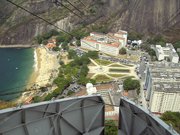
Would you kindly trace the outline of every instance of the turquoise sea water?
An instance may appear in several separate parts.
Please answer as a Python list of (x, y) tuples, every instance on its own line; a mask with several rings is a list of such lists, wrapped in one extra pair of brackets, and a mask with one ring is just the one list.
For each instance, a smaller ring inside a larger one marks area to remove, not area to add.
[(8, 93), (8, 94), (2, 96), (0, 95), (0, 100), (11, 100), (16, 98), (21, 95), (19, 94), (11, 94), (14, 92), (22, 91), (24, 90), (28, 80), (33, 71), (34, 59), (34, 49), (30, 48), (26, 49), (14, 49), (16, 48), (11, 49), (7, 48), (9, 49), (0, 49), (0, 94)]

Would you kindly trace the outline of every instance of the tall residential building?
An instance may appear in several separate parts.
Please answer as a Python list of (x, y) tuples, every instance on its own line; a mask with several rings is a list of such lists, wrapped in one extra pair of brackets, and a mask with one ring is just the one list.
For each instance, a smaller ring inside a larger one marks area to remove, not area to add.
[(180, 82), (176, 82), (172, 83), (173, 82), (155, 82), (153, 85), (150, 102), (150, 110), (153, 112), (158, 112), (163, 113), (167, 111), (169, 111), (180, 112)]
[(146, 99), (149, 100), (149, 107), (152, 112), (163, 113), (166, 111), (179, 111), (180, 113), (180, 103), (179, 105), (180, 99), (180, 64), (178, 63), (172, 63), (164, 62), (158, 63), (160, 62), (155, 62), (150, 64), (149, 64), (146, 70), (146, 75), (144, 87), (146, 90)]
[(125, 47), (127, 42), (127, 32), (125, 31), (120, 30), (119, 32), (115, 33), (101, 34), (103, 33), (97, 33), (93, 32), (89, 34), (91, 35), (82, 39), (81, 40), (81, 47), (85, 49), (92, 50), (97, 50), (105, 53), (111, 55), (117, 56), (119, 53), (119, 51), (121, 47)]
[(155, 50), (157, 58), (159, 61), (166, 59), (168, 59), (172, 62), (174, 63), (178, 63), (179, 62), (179, 58), (178, 54), (177, 54), (175, 49), (174, 48), (172, 44), (168, 43), (167, 42), (166, 47), (162, 47), (161, 45), (156, 45)]

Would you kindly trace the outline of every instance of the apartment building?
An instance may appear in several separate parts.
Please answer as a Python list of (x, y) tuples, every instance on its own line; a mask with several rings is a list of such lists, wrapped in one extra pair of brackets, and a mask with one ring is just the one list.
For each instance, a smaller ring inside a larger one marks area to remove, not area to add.
[(144, 87), (146, 90), (146, 100), (150, 101), (149, 102), (149, 108), (152, 112), (163, 113), (163, 112), (171, 110), (172, 111), (179, 111), (180, 113), (180, 104), (177, 103), (180, 102), (180, 65), (179, 63), (163, 62), (153, 62), (148, 65), (146, 70), (146, 74)]
[(180, 112), (180, 82), (155, 82), (153, 85), (150, 101), (150, 110), (153, 112), (158, 112), (163, 113), (167, 111), (169, 111)]
[(127, 32), (125, 31), (120, 30), (119, 32), (115, 33), (111, 33), (105, 34), (93, 32), (89, 34), (91, 35), (82, 39), (81, 40), (81, 47), (85, 49), (91, 50), (95, 50), (100, 51), (107, 54), (115, 56), (117, 56), (119, 53), (120, 48), (125, 47), (127, 42)]
[(177, 54), (175, 49), (174, 48), (172, 44), (168, 43), (167, 42), (166, 47), (162, 47), (161, 45), (156, 45), (155, 49), (156, 55), (158, 60), (161, 61), (167, 59), (168, 59), (172, 62), (174, 63), (178, 63), (179, 62), (179, 58), (178, 54)]

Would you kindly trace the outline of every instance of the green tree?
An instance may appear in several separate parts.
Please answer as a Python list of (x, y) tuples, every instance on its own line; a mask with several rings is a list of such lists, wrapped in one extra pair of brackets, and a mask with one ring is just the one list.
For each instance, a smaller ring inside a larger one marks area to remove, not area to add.
[(39, 45), (40, 44), (41, 44), (43, 40), (42, 36), (38, 35), (35, 39)]
[(44, 42), (44, 44), (47, 44), (46, 41), (53, 36), (55, 36), (59, 34), (59, 32), (53, 29), (51, 30), (50, 31), (45, 33), (41, 35), (38, 35), (35, 39), (39, 45), (40, 44), (43, 42)]
[(96, 24), (96, 25), (91, 26), (92, 31), (97, 32), (104, 33), (108, 33), (109, 29), (108, 30), (108, 25), (106, 24), (99, 24), (101, 25)]
[(48, 43), (48, 39), (47, 41), (46, 39), (42, 41), (42, 44), (45, 45)]
[(138, 95), (139, 93), (140, 88), (140, 84), (139, 80), (133, 80), (132, 78), (128, 78), (123, 81), (123, 86), (124, 90), (128, 90), (126, 91), (132, 90), (136, 90)]
[(68, 58), (71, 59), (77, 57), (77, 55), (75, 51), (71, 49), (68, 51)]
[(96, 84), (96, 80), (92, 79), (91, 79), (88, 81), (94, 85)]
[(57, 45), (56, 47), (53, 47), (52, 50), (55, 51), (60, 51), (60, 49)]
[(53, 94), (51, 93), (50, 93), (46, 96), (45, 96), (44, 100), (47, 101), (51, 100), (53, 98)]
[(54, 29), (53, 28), (50, 32), (52, 36), (55, 36), (59, 34), (60, 33), (56, 30)]
[(72, 37), (70, 35), (63, 33), (61, 33), (56, 37), (56, 41), (59, 45), (60, 44), (63, 42), (67, 42), (67, 43), (71, 41)]
[(157, 59), (156, 54), (154, 50), (150, 48), (150, 45), (146, 43), (145, 43), (141, 45), (141, 49), (142, 49), (148, 53), (151, 57), (152, 60), (156, 60)]
[(67, 42), (63, 42), (61, 46), (63, 50), (69, 50), (69, 47)]
[(171, 124), (176, 131), (180, 133), (180, 112), (176, 112), (166, 111), (168, 112), (163, 113), (161, 117), (160, 118), (168, 124)]
[(63, 61), (59, 61), (60, 66), (61, 65), (64, 65), (64, 62)]
[(174, 43), (174, 45), (173, 45), (177, 52), (178, 47), (179, 49), (180, 47), (180, 41), (176, 41), (178, 42)]
[(90, 58), (94, 59), (98, 59), (99, 58), (98, 53), (98, 51), (88, 51), (87, 55), (86, 53), (85, 55)]
[(135, 32), (129, 32), (128, 37), (129, 40), (138, 40), (142, 39), (143, 35), (139, 33)]
[(123, 55), (127, 53), (126, 48), (123, 47), (119, 50), (119, 54)]
[(81, 44), (80, 40), (77, 40), (76, 43), (77, 46), (81, 46)]
[(33, 98), (33, 102), (36, 103), (41, 101), (41, 100), (40, 96), (36, 96), (34, 97)]
[(117, 135), (118, 133), (118, 129), (116, 124), (115, 121), (111, 120), (106, 120), (105, 123), (105, 135)]
[(87, 30), (82, 28), (84, 27), (79, 27), (71, 31), (71, 34), (75, 37), (76, 37), (77, 40), (79, 40), (84, 37), (88, 35), (90, 33), (86, 31)]
[(166, 44), (166, 40), (160, 35), (158, 35), (152, 38), (147, 39), (147, 43), (156, 45), (160, 45), (165, 46)]

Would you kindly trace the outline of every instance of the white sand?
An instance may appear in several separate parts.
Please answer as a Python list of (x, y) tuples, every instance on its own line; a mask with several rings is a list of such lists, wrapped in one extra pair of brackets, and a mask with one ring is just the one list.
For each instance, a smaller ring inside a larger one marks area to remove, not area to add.
[[(47, 51), (47, 49), (43, 47), (39, 47), (35, 49), (35, 58), (36, 62), (34, 66), (35, 67), (34, 70), (33, 74), (32, 74), (28, 83), (28, 84), (32, 84), (32, 85), (28, 85), (27, 89), (31, 89), (35, 83), (37, 87), (43, 87), (47, 85), (47, 84), (51, 84), (53, 80), (55, 75), (57, 74), (59, 66), (59, 61), (57, 57), (59, 55), (55, 52), (51, 52)], [(25, 102), (31, 99), (35, 94), (35, 92), (31, 91), (33, 92), (24, 92), (24, 93), (17, 101), (20, 103)], [(28, 93), (30, 94), (27, 94)]]

